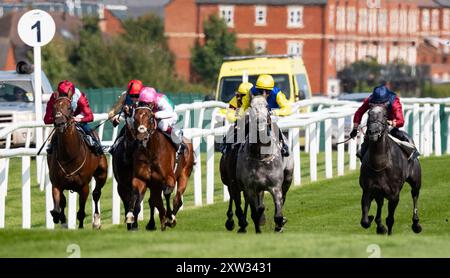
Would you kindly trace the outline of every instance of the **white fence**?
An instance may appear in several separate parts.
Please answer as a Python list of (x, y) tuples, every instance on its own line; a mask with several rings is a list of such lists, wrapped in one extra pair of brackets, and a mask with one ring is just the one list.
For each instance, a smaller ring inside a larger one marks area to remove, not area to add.
[[(318, 106), (319, 111), (306, 113), (296, 113), (292, 116), (275, 119), (281, 128), (289, 132), (289, 141), (292, 148), (294, 159), (294, 185), (301, 185), (300, 132), (304, 131), (305, 151), (309, 153), (309, 163), (310, 181), (317, 181), (317, 156), (320, 144), (320, 138), (324, 137), (325, 153), (325, 178), (333, 178), (332, 141), (344, 142), (346, 133), (352, 129), (352, 117), (358, 106), (358, 103), (332, 100), (324, 98), (314, 98), (294, 104), (296, 112), (301, 107)], [(31, 190), (30, 161), (31, 157), (36, 157), (37, 172), (37, 179), (41, 190), (45, 190), (46, 202), (46, 227), (50, 229), (55, 228), (49, 211), (53, 208), (53, 203), (51, 189), (45, 157), (45, 148), (42, 155), (36, 156), (39, 146), (30, 149), (30, 135), (32, 128), (43, 127), (45, 136), (49, 134), (51, 127), (45, 125), (41, 122), (27, 122), (10, 125), (0, 130), (0, 138), (6, 138), (6, 144), (5, 149), (0, 149), (0, 228), (5, 228), (5, 201), (8, 193), (9, 161), (11, 157), (22, 157), (22, 228), (31, 228)], [(219, 138), (226, 133), (228, 127), (218, 113), (219, 109), (228, 107), (225, 103), (213, 101), (176, 105), (176, 111), (184, 118), (178, 125), (184, 128), (184, 135), (192, 139), (196, 160), (196, 164), (194, 168), (194, 206), (203, 206), (202, 158), (200, 149), (202, 138), (206, 143), (206, 204), (212, 204), (214, 200), (214, 188), (219, 185), (215, 184), (215, 175), (220, 175), (215, 170), (215, 138)], [(413, 137), (421, 153), (425, 156), (432, 154), (441, 155), (441, 125), (445, 123), (450, 131), (450, 121), (441, 124), (440, 111), (440, 105), (450, 105), (450, 99), (402, 99), (405, 116), (405, 129), (412, 125)], [(120, 201), (117, 191), (117, 182), (113, 178), (112, 189), (112, 224), (119, 224), (121, 216)], [(27, 128), (27, 142), (24, 148), (11, 149), (11, 133), (20, 128)], [(349, 157), (349, 169), (353, 170), (357, 168), (356, 149), (362, 142), (362, 137), (358, 136), (357, 140), (351, 140), (346, 144)], [(68, 212), (68, 228), (75, 229), (76, 217), (76, 198), (75, 193), (69, 193)], [(336, 171), (338, 176), (345, 174), (345, 145), (340, 143), (337, 147), (337, 160)], [(102, 144), (106, 146), (111, 145), (117, 135), (116, 127), (110, 140), (102, 140)], [(95, 114), (95, 122), (107, 119), (107, 114)], [(447, 136), (446, 149), (450, 154), (450, 136)], [(224, 199), (229, 199), (227, 189), (223, 185)], [(103, 124), (98, 131), (101, 139), (103, 139)], [(112, 166), (109, 162), (108, 176), (112, 177)], [(206, 111), (211, 115), (210, 119), (205, 120)], [(321, 124), (324, 128), (324, 135), (321, 137)], [(445, 106), (445, 113), (450, 112), (450, 108)], [(194, 121), (191, 121), (192, 110), (194, 114)], [(412, 124), (408, 119), (412, 113)], [(91, 184), (92, 190), (96, 184)], [(139, 217), (143, 217), (143, 211)]]

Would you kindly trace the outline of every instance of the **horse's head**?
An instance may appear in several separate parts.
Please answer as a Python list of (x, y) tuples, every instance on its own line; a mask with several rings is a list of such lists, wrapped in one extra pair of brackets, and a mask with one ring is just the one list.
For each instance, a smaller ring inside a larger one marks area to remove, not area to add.
[(385, 132), (386, 132), (388, 123), (387, 122), (387, 109), (386, 105), (383, 104), (379, 105), (375, 105), (371, 107), (368, 113), (367, 129), (366, 133), (368, 137), (369, 141), (374, 142), (378, 141)]
[(53, 108), (54, 127), (59, 133), (63, 133), (67, 127), (71, 125), (73, 122), (73, 111), (71, 105), (71, 100), (69, 97), (65, 96), (57, 96)]
[(134, 122), (135, 138), (144, 146), (146, 146), (149, 139), (152, 134), (156, 131), (157, 125), (156, 119), (155, 115), (153, 111), (153, 104), (148, 105), (140, 103), (136, 109), (135, 107)]
[(269, 110), (269, 108), (265, 97), (261, 95), (257, 95), (259, 96), (253, 96), (251, 101), (250, 116), (250, 122), (256, 123), (256, 125), (258, 132), (268, 130), (269, 127), (270, 129), (271, 121)]

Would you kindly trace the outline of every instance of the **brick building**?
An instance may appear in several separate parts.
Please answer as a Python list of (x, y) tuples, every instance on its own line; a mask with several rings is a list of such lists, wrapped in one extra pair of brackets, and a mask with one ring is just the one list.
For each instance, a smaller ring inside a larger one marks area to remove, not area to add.
[(448, 37), (450, 25), (450, 2), (442, 0), (260, 0), (172, 0), (165, 6), (165, 31), (169, 41), (169, 45), (176, 57), (176, 68), (179, 75), (189, 79), (191, 74), (190, 63), (190, 50), (197, 40), (203, 39), (203, 22), (212, 14), (218, 14), (225, 20), (230, 30), (236, 32), (239, 47), (246, 48), (251, 41), (257, 50), (270, 54), (298, 54), (302, 56), (308, 71), (313, 92), (326, 93), (332, 85), (336, 85), (336, 72), (352, 62), (372, 57), (382, 64), (402, 60), (411, 65), (422, 63), (431, 64), (435, 79), (445, 80), (450, 73), (448, 61), (448, 46), (442, 45), (443, 38)]

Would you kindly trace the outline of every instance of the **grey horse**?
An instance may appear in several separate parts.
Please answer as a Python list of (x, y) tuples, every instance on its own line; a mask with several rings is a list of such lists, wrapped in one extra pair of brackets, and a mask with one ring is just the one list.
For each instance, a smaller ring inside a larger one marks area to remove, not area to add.
[(260, 233), (260, 219), (264, 211), (263, 198), (263, 192), (268, 191), (272, 195), (275, 206), (275, 214), (274, 219), (276, 232), (281, 232), (287, 220), (283, 215), (282, 210), (286, 199), (286, 195), (292, 182), (293, 174), (293, 160), (292, 156), (282, 157), (281, 152), (281, 148), (279, 140), (277, 126), (271, 120), (268, 106), (266, 100), (263, 96), (256, 96), (252, 98), (250, 110), (249, 111), (249, 134), (244, 142), (239, 149), (237, 156), (236, 171), (236, 176), (237, 182), (242, 189), (250, 205), (252, 219), (255, 225), (255, 229), (256, 233)]
[[(378, 234), (392, 233), (392, 229), (394, 222), (394, 213), (399, 201), (399, 195), (405, 181), (409, 183), (412, 189), (411, 193), (413, 201), (413, 207), (412, 230), (416, 233), (420, 233), (422, 229), (419, 223), (418, 208), (418, 203), (419, 193), (421, 186), (421, 167), (418, 158), (408, 159), (407, 155), (401, 149), (388, 135), (387, 110), (384, 105), (377, 105), (370, 109), (368, 118), (366, 135), (369, 140), (369, 148), (363, 158), (360, 173), (359, 183), (363, 191), (361, 202), (362, 213), (361, 226), (366, 229), (369, 228), (374, 217), (368, 215), (371, 203), (374, 198), (377, 204), (377, 211), (375, 219), (377, 226), (376, 230)], [(388, 230), (382, 225), (381, 215), (384, 198), (388, 199), (388, 215), (386, 219)]]

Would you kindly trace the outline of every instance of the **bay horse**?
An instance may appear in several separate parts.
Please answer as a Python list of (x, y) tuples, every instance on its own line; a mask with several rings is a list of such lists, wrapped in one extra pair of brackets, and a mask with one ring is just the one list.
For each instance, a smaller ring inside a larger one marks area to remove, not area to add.
[(65, 190), (70, 190), (79, 194), (79, 209), (77, 213), (77, 218), (79, 222), (79, 228), (83, 228), (84, 219), (86, 215), (85, 210), (86, 201), (89, 194), (89, 183), (93, 176), (96, 182), (96, 186), (92, 193), (95, 204), (95, 211), (93, 219), (93, 228), (98, 229), (101, 227), (101, 222), (98, 204), (101, 194), (101, 190), (105, 183), (107, 178), (107, 161), (105, 155), (98, 156), (91, 152), (82, 135), (77, 129), (73, 115), (73, 111), (71, 105), (71, 100), (67, 97), (57, 97), (53, 108), (54, 126), (56, 131), (54, 135), (56, 144), (52, 153), (47, 155), (47, 161), (49, 169), (49, 174), (52, 185), (52, 192), (54, 204), (54, 209), (50, 211), (55, 224), (59, 223), (66, 224), (66, 217), (63, 210), (66, 206), (66, 199), (63, 192)]
[(294, 165), (292, 155), (285, 157), (281, 156), (281, 148), (279, 143), (277, 127), (272, 123), (267, 102), (264, 96), (252, 96), (249, 118), (249, 135), (239, 149), (237, 157), (236, 172), (237, 181), (244, 191), (245, 195), (249, 202), (251, 210), (251, 216), (255, 226), (256, 233), (261, 233), (260, 224), (261, 216), (264, 211), (264, 207), (262, 197), (264, 191), (268, 191), (272, 195), (275, 206), (275, 213), (274, 217), (275, 225), (275, 232), (282, 232), (283, 228), (287, 220), (283, 215), (282, 210), (285, 203), (287, 193), (292, 182)]
[[(392, 229), (394, 222), (394, 213), (399, 201), (399, 195), (405, 181), (409, 183), (412, 189), (411, 193), (413, 201), (413, 205), (412, 230), (416, 233), (420, 233), (422, 229), (419, 223), (418, 208), (418, 199), (421, 186), (421, 168), (418, 158), (408, 160), (408, 156), (401, 150), (400, 146), (391, 139), (388, 134), (387, 109), (386, 104), (372, 106), (369, 111), (369, 115), (367, 123), (368, 149), (363, 158), (360, 170), (360, 175), (359, 182), (362, 189), (361, 207), (362, 211), (361, 226), (366, 229), (369, 228), (374, 218), (373, 216), (368, 216), (372, 200), (375, 199), (377, 204), (377, 212), (375, 218), (377, 226), (376, 232), (379, 234), (392, 234)], [(384, 198), (388, 199), (388, 215), (386, 219), (386, 223), (388, 227), (387, 231), (382, 223), (381, 216)]]
[[(127, 224), (133, 224), (137, 219), (137, 212), (141, 209), (136, 209), (140, 204), (148, 187), (150, 190), (150, 197), (149, 201), (150, 211), (150, 219), (146, 227), (147, 230), (155, 230), (154, 211), (155, 207), (158, 208), (161, 226), (161, 230), (165, 230), (166, 226), (173, 227), (176, 225), (176, 215), (182, 204), (182, 196), (187, 186), (189, 178), (193, 168), (194, 162), (193, 148), (192, 143), (185, 141), (186, 147), (184, 151), (180, 156), (176, 165), (175, 157), (176, 151), (174, 146), (166, 136), (157, 127), (157, 121), (153, 109), (153, 105), (141, 105), (135, 108), (133, 135), (137, 141), (137, 146), (133, 152), (132, 190), (126, 217)], [(177, 190), (176, 195), (173, 200), (173, 211), (170, 206), (170, 197), (177, 184)], [(165, 196), (167, 209), (164, 208), (162, 197), (162, 192)]]

